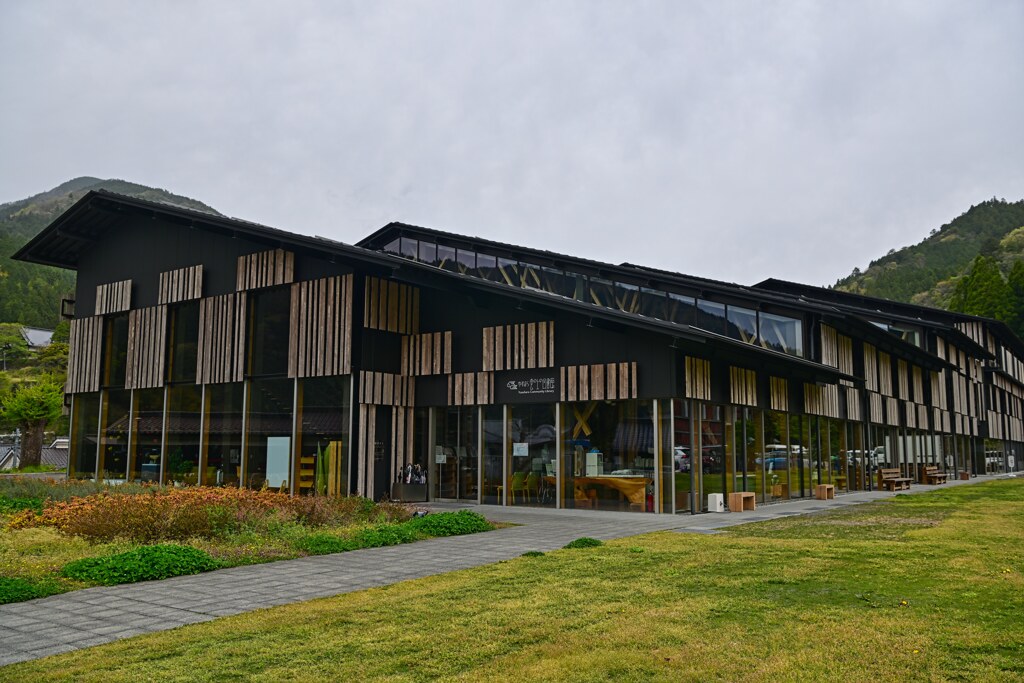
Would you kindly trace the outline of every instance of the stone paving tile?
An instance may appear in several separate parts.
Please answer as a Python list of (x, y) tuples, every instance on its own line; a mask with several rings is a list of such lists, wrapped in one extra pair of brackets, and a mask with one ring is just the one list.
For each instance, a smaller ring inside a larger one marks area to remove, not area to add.
[[(828, 501), (802, 500), (757, 507), (756, 514), (742, 513), (694, 515), (639, 515), (635, 513), (493, 506), (433, 505), (434, 509), (476, 509), (492, 520), (520, 524), (480, 536), (442, 538), (405, 545), (226, 569), (211, 573), (130, 585), (92, 588), (36, 600), (0, 606), (0, 666), (239, 613), (397, 583), (404, 580), (469, 568), (517, 557), (528, 550), (553, 550), (582, 535), (610, 539), (657, 531), (715, 534), (730, 526), (803, 514), (816, 514), (830, 509), (894, 497), (888, 492), (859, 492)], [(998, 478), (980, 477), (969, 482), (949, 482), (960, 485)], [(933, 487), (917, 487), (909, 493), (920, 493)]]

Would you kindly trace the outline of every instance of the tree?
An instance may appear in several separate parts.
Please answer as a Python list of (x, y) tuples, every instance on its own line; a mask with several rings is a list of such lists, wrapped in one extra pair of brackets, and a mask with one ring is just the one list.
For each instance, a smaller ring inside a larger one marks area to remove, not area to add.
[(36, 383), (20, 385), (5, 395), (0, 401), (0, 416), (6, 421), (16, 425), (22, 432), (22, 441), (20, 467), (40, 465), (42, 445), (46, 426), (61, 415), (63, 403), (63, 390), (57, 383), (48, 380)]
[(1014, 262), (1007, 279), (1007, 283), (1011, 291), (1013, 308), (1013, 318), (1010, 324), (1014, 331), (1019, 336), (1024, 336), (1024, 261), (1018, 260)]
[(949, 305), (950, 310), (968, 314), (992, 318), (1010, 324), (1013, 318), (1013, 295), (1010, 287), (1004, 279), (994, 259), (980, 255), (975, 258), (967, 272), (957, 280)]

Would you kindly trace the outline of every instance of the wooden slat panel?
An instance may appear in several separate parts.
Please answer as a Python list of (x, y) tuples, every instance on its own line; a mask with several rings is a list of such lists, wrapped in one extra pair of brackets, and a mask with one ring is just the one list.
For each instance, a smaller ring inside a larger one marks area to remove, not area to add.
[(124, 312), (130, 310), (132, 279), (98, 285), (96, 289), (95, 315), (103, 315)]
[(592, 400), (604, 400), (606, 396), (605, 365), (601, 364), (592, 365), (590, 370), (591, 380), (591, 392)]
[(343, 375), (351, 373), (351, 300), (347, 293), (351, 288), (353, 275), (349, 274), (292, 284), (289, 350), (289, 377), (317, 377)]
[(237, 260), (236, 277), (236, 291), (240, 291), (293, 283), (294, 276), (294, 253), (280, 249), (277, 249), (239, 256)]
[(196, 265), (160, 273), (159, 278), (160, 282), (158, 303), (163, 304), (176, 303), (198, 299), (202, 297), (203, 265)]
[(200, 333), (197, 357), (197, 384), (218, 383), (242, 381), (245, 367), (246, 299), (245, 293), (238, 293), (200, 299)]
[(151, 307), (129, 311), (129, 322), (126, 365), (125, 389), (154, 388), (164, 386), (164, 375), (167, 326), (167, 308), (164, 304)]
[(69, 354), (66, 386), (65, 391), (70, 394), (99, 391), (100, 385), (100, 367), (102, 355), (103, 327), (103, 319), (100, 315), (87, 318), (73, 319), (70, 323)]

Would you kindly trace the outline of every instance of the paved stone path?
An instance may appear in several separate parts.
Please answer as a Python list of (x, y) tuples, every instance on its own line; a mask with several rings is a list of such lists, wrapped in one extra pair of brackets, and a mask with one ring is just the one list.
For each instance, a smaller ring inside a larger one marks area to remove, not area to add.
[[(586, 535), (606, 540), (654, 531), (710, 533), (729, 526), (827, 510), (890, 497), (895, 494), (874, 491), (843, 495), (831, 501), (801, 500), (765, 506), (742, 514), (665, 515), (446, 504), (432, 504), (434, 510), (470, 507), (492, 520), (512, 522), (521, 525), (483, 534), (427, 540), (411, 544), (291, 560), (129, 585), (92, 588), (30, 601), (0, 606), (0, 666), (254, 610), (341, 594), (510, 559), (530, 550), (550, 551)], [(934, 490), (933, 486), (913, 486), (909, 494)], [(990, 476), (948, 485), (975, 483), (996, 478)]]

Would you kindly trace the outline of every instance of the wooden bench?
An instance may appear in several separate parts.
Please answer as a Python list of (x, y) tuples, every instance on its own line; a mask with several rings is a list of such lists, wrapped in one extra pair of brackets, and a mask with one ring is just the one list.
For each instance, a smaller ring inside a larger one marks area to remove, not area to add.
[(948, 476), (945, 472), (940, 471), (938, 467), (934, 466), (926, 466), (923, 471), (923, 474), (926, 484), (946, 484)]
[(817, 500), (827, 500), (835, 498), (835, 489), (834, 485), (826, 484), (817, 484), (815, 490), (815, 496)]
[(747, 510), (756, 510), (755, 494), (752, 492), (734, 492), (728, 494), (728, 506), (730, 512), (741, 512)]
[(878, 470), (878, 485), (879, 489), (887, 489), (891, 491), (902, 490), (908, 490), (913, 480), (910, 478), (902, 476), (902, 472), (897, 468), (883, 468)]

